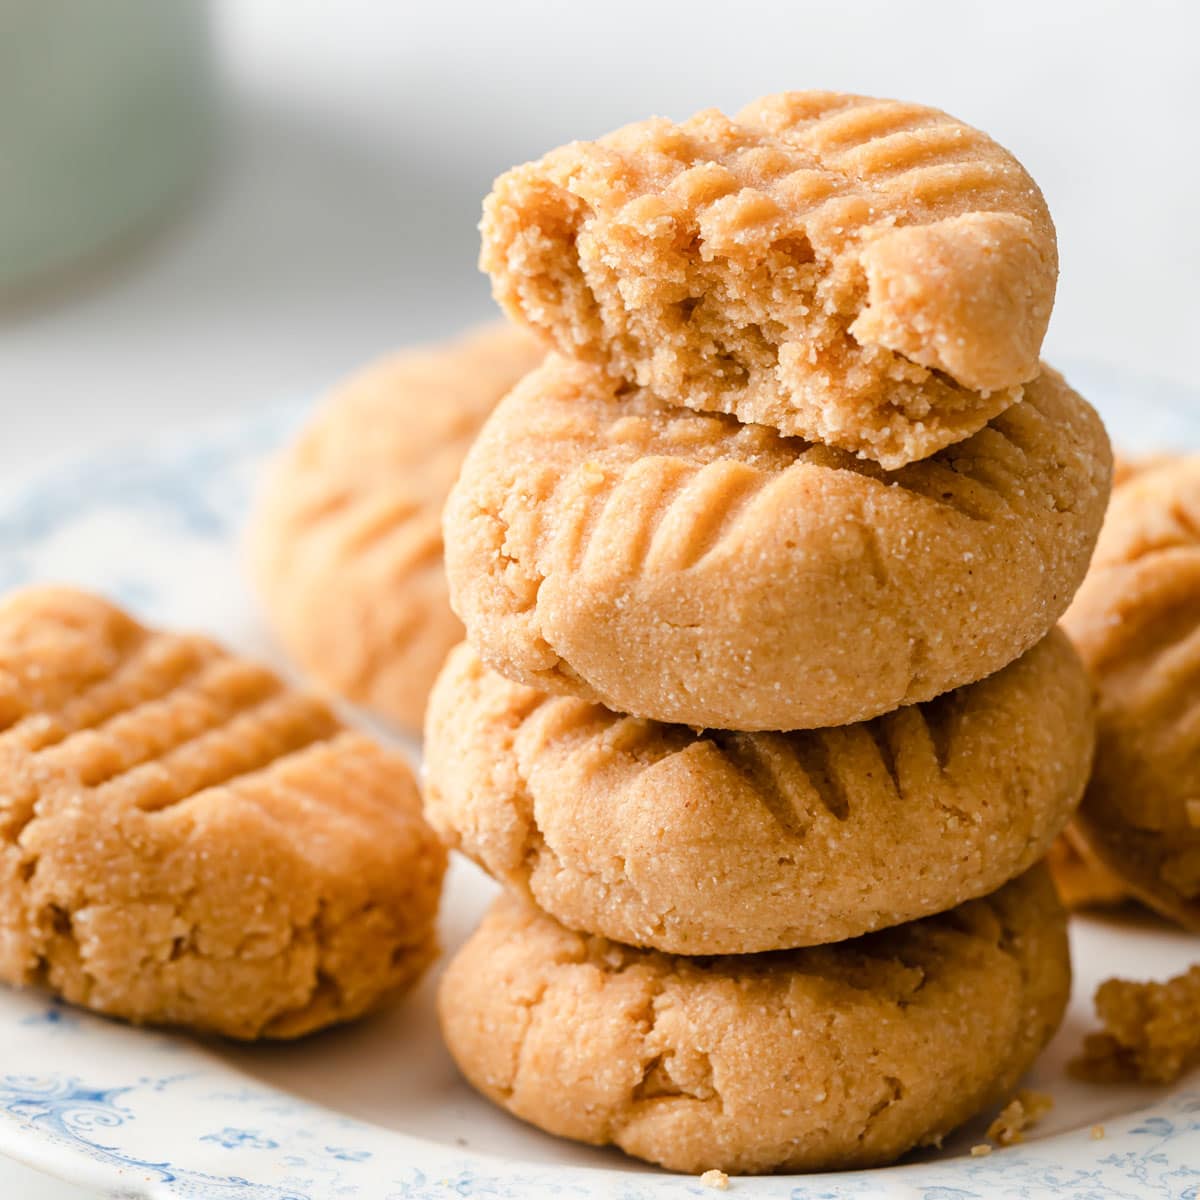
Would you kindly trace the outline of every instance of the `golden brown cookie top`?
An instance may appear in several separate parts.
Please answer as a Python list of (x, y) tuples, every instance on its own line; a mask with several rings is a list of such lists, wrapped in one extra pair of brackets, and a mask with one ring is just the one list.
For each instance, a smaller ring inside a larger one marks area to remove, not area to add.
[(153, 631), (98, 597), (66, 589), (34, 588), (0, 602), (0, 764), (6, 784), (0, 810), (0, 893), (8, 897), (0, 917), (0, 976), (10, 982), (43, 984), (74, 1002), (133, 1020), (185, 1025), (240, 1037), (292, 1036), (357, 1015), (411, 980), (429, 962), (444, 854), (421, 817), (418, 792), (406, 761), (343, 726), (321, 700), (286, 687), (272, 672), (223, 650), (207, 638)]
[(527, 331), (495, 323), (433, 347), (403, 350), (360, 371), (339, 387), (275, 464), (259, 496), (252, 523), (251, 562), (271, 624), (288, 651), (324, 685), (412, 730), (419, 729), (428, 689), (447, 651), (461, 636), (461, 626), (450, 610), (442, 564), (441, 508), (472, 440), (499, 398), (543, 357), (544, 350)]
[(860, 721), (982, 678), (1018, 657), (1052, 627), (1084, 573), (1108, 496), (1110, 460), (1106, 436), (1096, 414), (1049, 368), (1027, 390), (1027, 397), (966, 441), (893, 473), (846, 452), (785, 437), (771, 428), (670, 406), (645, 390), (624, 387), (596, 368), (553, 356), (502, 401), (469, 453), (444, 515), (451, 598), (473, 644), (490, 666), (522, 683), (597, 700), (615, 710), (667, 722), (742, 730), (809, 728)]
[(629, 125), (593, 142), (573, 142), (501, 176), (484, 206), (482, 263), (505, 310), (556, 341), (562, 352), (585, 357), (675, 403), (734, 415), (857, 451), (894, 468), (968, 435), (1009, 404), (1038, 372), (1040, 348), (1052, 307), (1057, 273), (1055, 233), (1042, 195), (1017, 160), (984, 134), (928, 106), (828, 92), (791, 92), (761, 99), (730, 118), (710, 108), (679, 124), (660, 118)]

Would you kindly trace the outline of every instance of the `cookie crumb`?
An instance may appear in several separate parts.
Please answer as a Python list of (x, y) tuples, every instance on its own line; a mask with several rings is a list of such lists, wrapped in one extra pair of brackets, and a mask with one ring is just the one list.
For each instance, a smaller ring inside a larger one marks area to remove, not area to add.
[(1096, 1141), (1104, 1139), (1106, 1131), (1102, 1124), (1094, 1124), (1090, 1130), (1090, 1135), (1091, 1139)]
[(1194, 965), (1186, 972), (1163, 983), (1110, 979), (1101, 984), (1095, 995), (1095, 1008), (1103, 1029), (1085, 1036), (1081, 1054), (1069, 1063), (1068, 1069), (1074, 1077), (1093, 1083), (1125, 1083), (1170, 1084), (1179, 1078), (1186, 1070), (1200, 1062), (1200, 965)]
[(723, 1171), (716, 1169), (711, 1169), (703, 1173), (700, 1177), (700, 1182), (703, 1186), (717, 1190), (729, 1190), (729, 1175)]
[(980, 1143), (971, 1147), (970, 1152), (971, 1157), (984, 1157), (992, 1153), (993, 1147), (987, 1143)]
[(1024, 1133), (1036, 1125), (1054, 1106), (1053, 1098), (1047, 1094), (1022, 1088), (989, 1126), (986, 1137), (1000, 1146), (1017, 1145), (1024, 1141)]

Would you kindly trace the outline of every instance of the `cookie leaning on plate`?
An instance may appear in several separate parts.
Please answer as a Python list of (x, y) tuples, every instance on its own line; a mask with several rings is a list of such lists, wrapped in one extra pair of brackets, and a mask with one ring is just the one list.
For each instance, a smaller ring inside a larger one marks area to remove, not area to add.
[(427, 817), (443, 838), (568, 927), (678, 954), (740, 954), (837, 941), (941, 911), (993, 890), (1036, 863), (1066, 823), (1087, 781), (1093, 742), (1090, 684), (1068, 640), (1056, 630), (1014, 664), (979, 683), (859, 725), (792, 734), (700, 732), (621, 716), (589, 701), (548, 695), (508, 681), (484, 667), (468, 645), (453, 651), (430, 699), (425, 747)]
[(1014, 401), (1039, 371), (1039, 352), (1053, 303), (1057, 272), (1055, 232), (1039, 189), (1012, 156), (984, 134), (937, 110), (913, 104), (828, 92), (790, 92), (758, 100), (731, 119), (710, 108), (679, 124), (660, 118), (629, 125), (594, 142), (574, 142), (502, 175), (484, 204), (482, 266), (492, 277), (496, 298), (511, 316), (554, 338), (562, 353), (591, 361), (675, 404), (724, 413), (863, 454), (893, 469), (974, 433)]
[[(1114, 906), (1130, 899), (1128, 891), (1119, 878), (1101, 864), (1086, 846), (1076, 830), (1067, 829), (1051, 848), (1046, 859), (1063, 902), (1069, 910)], [(1113, 468), (1113, 490), (1148, 472), (1177, 461), (1178, 456), (1167, 452), (1142, 455), (1133, 455), (1115, 452)]]
[(1107, 502), (1111, 463), (1106, 433), (1092, 409), (1049, 368), (1026, 388), (1026, 397), (966, 441), (891, 474), (847, 453), (785, 437), (766, 427), (671, 407), (643, 390), (624, 388), (598, 369), (553, 356), (504, 398), (469, 453), (443, 516), (451, 600), (481, 658), (506, 676), (546, 691), (597, 701), (617, 711), (670, 723), (735, 730), (787, 730), (858, 722), (978, 680), (1009, 663), (1050, 631), (1083, 576)]
[(412, 730), (419, 730), (428, 690), (448, 650), (463, 636), (461, 626), (449, 608), (442, 562), (440, 511), (469, 445), (499, 398), (544, 356), (544, 349), (519, 328), (496, 324), (433, 347), (402, 351), (363, 370), (342, 385), (277, 463), (259, 497), (252, 528), (251, 563), (270, 621), (287, 650), (324, 685)]
[(682, 1172), (839, 1169), (885, 1164), (916, 1146), (932, 1144), (985, 1107), (1004, 1098), (1055, 1031), (1067, 1001), (1070, 979), (1065, 917), (1044, 868), (1038, 867), (993, 894), (947, 913), (850, 942), (773, 954), (710, 959), (672, 957), (569, 931), (515, 896), (503, 896), (447, 968), (439, 989), (439, 1011), (446, 1043), (471, 1084), (510, 1113), (554, 1134), (596, 1144), (614, 1143), (631, 1154)]
[(285, 687), (270, 671), (225, 652), (206, 638), (151, 631), (100, 598), (64, 589), (30, 589), (0, 604), (0, 980), (39, 987), (106, 1015), (243, 1037), (291, 1037), (358, 1016), (415, 982), (436, 953), (435, 919), (446, 855), (420, 816), (420, 798), (406, 761), (342, 726), (322, 702)]
[(1073, 827), (1090, 852), (1141, 900), (1189, 927), (1200, 929), (1200, 645), (1200, 455), (1192, 455), (1142, 473), (1124, 484), (1114, 495), (1090, 573), (1063, 622), (1092, 675), (1098, 695), (1098, 745), (1094, 772)]

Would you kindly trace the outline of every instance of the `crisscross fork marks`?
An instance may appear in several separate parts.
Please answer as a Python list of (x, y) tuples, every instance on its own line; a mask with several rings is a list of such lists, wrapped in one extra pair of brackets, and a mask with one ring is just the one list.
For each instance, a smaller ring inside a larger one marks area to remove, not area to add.
[(1054, 433), (1046, 416), (1038, 405), (1035, 391), (1027, 389), (1022, 403), (1011, 406), (990, 420), (988, 427), (1011, 443), (1032, 461), (1037, 461), (1044, 456), (1044, 445), (1052, 439)]
[(850, 810), (845, 785), (831, 751), (830, 741), (838, 731), (784, 734), (768, 733), (744, 734), (710, 731), (709, 736), (720, 753), (752, 782), (755, 795), (761, 800), (784, 831), (794, 837), (803, 838), (818, 810), (823, 809), (839, 820), (845, 820)]
[(600, 706), (580, 699), (539, 693), (530, 691), (529, 703), (519, 710), (513, 725), (512, 742), (531, 752), (536, 752), (556, 744), (576, 743), (598, 732), (614, 719), (612, 714)]
[(194, 682), (156, 699), (119, 712), (98, 726), (79, 731), (39, 755), (40, 762), (70, 771), (85, 787), (96, 788), (147, 761), (156, 759), (281, 690), (281, 682), (264, 668), (221, 657), (206, 667)]
[(940, 163), (976, 148), (980, 140), (977, 132), (953, 123), (945, 122), (914, 128), (908, 125), (901, 129), (874, 134), (870, 139), (838, 153), (829, 159), (830, 165), (839, 171), (852, 173), (857, 181), (868, 177), (879, 181), (885, 186), (893, 177), (905, 175), (913, 170)]
[(342, 553), (347, 557), (366, 552), (379, 543), (390, 538), (410, 520), (422, 510), (420, 503), (410, 495), (382, 490), (359, 497), (358, 503), (345, 509), (338, 523), (337, 538)]
[(863, 166), (860, 156), (864, 151), (883, 142), (894, 154), (898, 140), (909, 138), (916, 128), (935, 128), (951, 123), (944, 117), (918, 105), (882, 101), (837, 106), (834, 110), (813, 111), (809, 122), (782, 136), (784, 140), (806, 148), (818, 155), (823, 165), (840, 171), (851, 165), (861, 170)]
[(791, 740), (787, 735), (727, 733), (712, 731), (709, 736), (721, 755), (751, 783), (753, 793), (787, 837), (799, 840), (804, 838), (811, 824), (811, 808), (817, 787), (792, 750)]
[(895, 751), (892, 742), (894, 723), (886, 716), (864, 723), (862, 728), (873, 743), (878, 754), (884, 780), (893, 797), (898, 798), (903, 796), (903, 788), (897, 764)]
[(690, 480), (677, 492), (659, 519), (651, 542), (647, 560), (651, 565), (674, 570), (686, 570), (717, 551), (736, 526), (740, 517), (746, 512), (771, 481), (770, 477), (744, 464), (729, 460), (717, 460), (695, 471)]
[(415, 514), (393, 530), (390, 536), (380, 537), (373, 545), (372, 552), (386, 557), (391, 572), (413, 572), (426, 567), (440, 565), (443, 552), (443, 541), (439, 511), (428, 509), (422, 513)]
[[(951, 764), (954, 748), (958, 699), (951, 693), (921, 704), (909, 706), (889, 716), (895, 722), (896, 738), (903, 737), (908, 753), (906, 762), (912, 777), (910, 788), (926, 787), (941, 792), (943, 780)], [(902, 764), (901, 771), (908, 784), (909, 780)]]
[(289, 509), (289, 516), (292, 523), (306, 532), (311, 532), (320, 526), (333, 521), (346, 511), (359, 495), (357, 489), (349, 484), (342, 483), (335, 487), (309, 487)]
[(231, 784), (247, 776), (267, 770), (279, 760), (332, 736), (338, 730), (338, 722), (324, 706), (302, 695), (286, 692), (269, 697), (249, 710), (238, 713), (226, 723), (179, 744), (153, 761), (145, 762), (98, 788), (98, 796), (111, 795), (126, 805), (157, 811), (175, 805), (210, 789)]
[(636, 460), (623, 473), (598, 510), (589, 510), (590, 522), (581, 532), (577, 544), (580, 565), (584, 571), (616, 571), (635, 579), (644, 569), (655, 531), (669, 509), (673, 500), (693, 476), (694, 468), (678, 459), (649, 457)]
[[(183, 686), (220, 656), (220, 652), (214, 644), (202, 638), (151, 635), (133, 647), (107, 676), (80, 682), (81, 686), (65, 695), (54, 696), (46, 707), (42, 709), (31, 696), (21, 703), (20, 718), (0, 735), (0, 739), (29, 752), (49, 749), (75, 733), (96, 727), (133, 706), (158, 699)], [(21, 688), (17, 684), (16, 693), (19, 699)]]
[(932, 459), (901, 471), (898, 482), (909, 491), (974, 521), (993, 522), (1003, 517), (1011, 509), (1011, 500), (1001, 489), (965, 469), (959, 470), (940, 461)]

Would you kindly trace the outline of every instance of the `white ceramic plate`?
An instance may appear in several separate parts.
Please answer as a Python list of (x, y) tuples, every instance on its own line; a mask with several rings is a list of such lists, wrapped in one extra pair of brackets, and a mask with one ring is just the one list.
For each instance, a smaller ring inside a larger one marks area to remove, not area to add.
[[(521, 1125), (479, 1099), (459, 1079), (436, 1033), (431, 977), (415, 995), (374, 1019), (292, 1045), (246, 1048), (133, 1029), (55, 1005), (39, 995), (0, 990), (0, 1151), (50, 1173), (116, 1196), (237, 1200), (427, 1200), (454, 1197), (614, 1197), (643, 1200), (716, 1195), (696, 1180), (653, 1171), (612, 1152), (573, 1146)], [(38, 579), (71, 582), (104, 591), (153, 621), (206, 629), (243, 650), (273, 656), (238, 565), (238, 533), (259, 463), (298, 419), (295, 409), (260, 416), (168, 444), (106, 452), (55, 470), (12, 490), (0, 504), (0, 590)], [(857, 1196), (963, 1200), (978, 1197), (1188, 1198), (1200, 1196), (1200, 1072), (1171, 1089), (1089, 1088), (1068, 1081), (1062, 1068), (1091, 1022), (1090, 997), (1099, 980), (1115, 972), (1137, 977), (1166, 977), (1200, 958), (1197, 940), (1157, 925), (1078, 920), (1073, 931), (1077, 984), (1065, 1028), (1038, 1065), (1029, 1085), (1053, 1092), (1057, 1107), (1024, 1145), (976, 1158), (966, 1152), (981, 1137), (982, 1123), (962, 1132), (938, 1154), (878, 1172), (733, 1180), (731, 1194), (805, 1199)], [(1128, 448), (1200, 446), (1200, 400), (1150, 382), (1075, 371)], [(453, 950), (484, 908), (492, 885), (461, 862), (451, 872), (444, 908), (444, 943)]]

